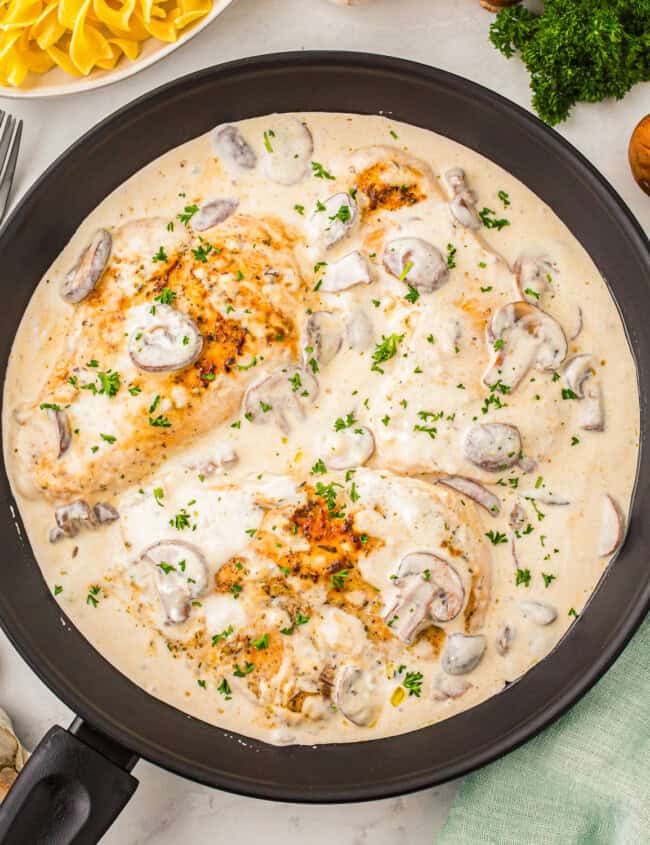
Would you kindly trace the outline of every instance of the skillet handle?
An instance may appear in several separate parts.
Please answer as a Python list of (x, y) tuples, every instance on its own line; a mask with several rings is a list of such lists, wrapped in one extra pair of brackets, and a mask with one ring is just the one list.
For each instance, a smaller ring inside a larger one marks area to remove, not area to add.
[(129, 800), (137, 787), (138, 781), (129, 773), (136, 761), (136, 757), (77, 718), (68, 731), (58, 726), (51, 728), (39, 744), (0, 806), (0, 845), (96, 845)]

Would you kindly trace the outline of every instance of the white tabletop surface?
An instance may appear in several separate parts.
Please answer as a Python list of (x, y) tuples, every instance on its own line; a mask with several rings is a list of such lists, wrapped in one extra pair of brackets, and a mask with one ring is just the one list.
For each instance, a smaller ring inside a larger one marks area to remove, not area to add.
[[(302, 49), (342, 49), (390, 54), (441, 67), (494, 89), (525, 107), (529, 107), (528, 78), (519, 60), (506, 61), (488, 42), (487, 33), (492, 16), (480, 8), (478, 0), (370, 0), (369, 5), (349, 8), (332, 5), (326, 0), (237, 0), (212, 25), (169, 58), (123, 82), (92, 92), (62, 99), (13, 101), (0, 98), (0, 107), (24, 119), (24, 134), (14, 193), (16, 200), (55, 157), (92, 125), (132, 99), (187, 72), (227, 60), (269, 52)], [(229, 845), (249, 845), (264, 838), (267, 845), (294, 843), (352, 845), (421, 845), (433, 843), (455, 793), (454, 783), (399, 799), (334, 807), (310, 807), (272, 803), (234, 796), (196, 785), (142, 762), (134, 770), (141, 784), (133, 799), (102, 842), (106, 845), (178, 845), (204, 845), (228, 841)], [(637, 86), (623, 101), (576, 107), (571, 119), (558, 128), (612, 183), (646, 229), (650, 231), (650, 201), (632, 181), (627, 161), (627, 145), (631, 131), (650, 106), (650, 84)], [(73, 714), (40, 683), (0, 633), (0, 704), (10, 712), (27, 746), (33, 746), (52, 723), (68, 724)]]

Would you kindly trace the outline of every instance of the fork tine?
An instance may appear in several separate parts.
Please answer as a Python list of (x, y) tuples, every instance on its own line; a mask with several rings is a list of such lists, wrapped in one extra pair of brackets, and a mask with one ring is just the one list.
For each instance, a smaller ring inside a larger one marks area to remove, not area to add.
[(5, 112), (0, 120), (0, 167), (1, 167), (6, 157), (11, 137), (11, 131), (13, 127), (14, 119), (11, 115)]
[(2, 163), (0, 171), (0, 221), (4, 216), (13, 180), (18, 157), (22, 132), (22, 120), (15, 121), (12, 117), (12, 125), (8, 143)]

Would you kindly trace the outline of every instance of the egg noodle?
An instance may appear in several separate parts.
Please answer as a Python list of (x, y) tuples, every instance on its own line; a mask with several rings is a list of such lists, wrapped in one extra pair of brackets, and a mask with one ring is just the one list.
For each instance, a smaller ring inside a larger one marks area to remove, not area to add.
[(165, 0), (159, 3), (149, 0), (20, 0), (0, 0), (0, 83), (16, 87), (23, 84), (29, 72), (45, 73), (57, 65), (72, 76), (87, 76), (95, 67), (106, 70), (112, 70), (123, 54), (132, 61), (137, 58), (142, 42), (150, 37), (173, 43), (184, 28), (208, 14), (212, 7), (212, 0)]

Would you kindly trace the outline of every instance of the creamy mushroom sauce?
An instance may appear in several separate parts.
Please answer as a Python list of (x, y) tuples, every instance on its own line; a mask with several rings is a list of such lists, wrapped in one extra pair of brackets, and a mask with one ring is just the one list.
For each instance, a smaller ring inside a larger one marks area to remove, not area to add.
[(337, 742), (396, 735), (449, 717), (495, 694), (550, 652), (583, 608), (622, 538), (636, 470), (640, 422), (635, 369), (617, 309), (588, 255), (550, 209), (505, 170), (449, 139), (381, 117), (308, 114), (254, 118), (195, 139), (156, 160), (115, 191), (84, 222), (35, 292), (14, 344), (5, 389), (4, 446), (20, 511), (45, 578), (65, 613), (107, 660), (153, 695), (214, 725), (279, 744)]

